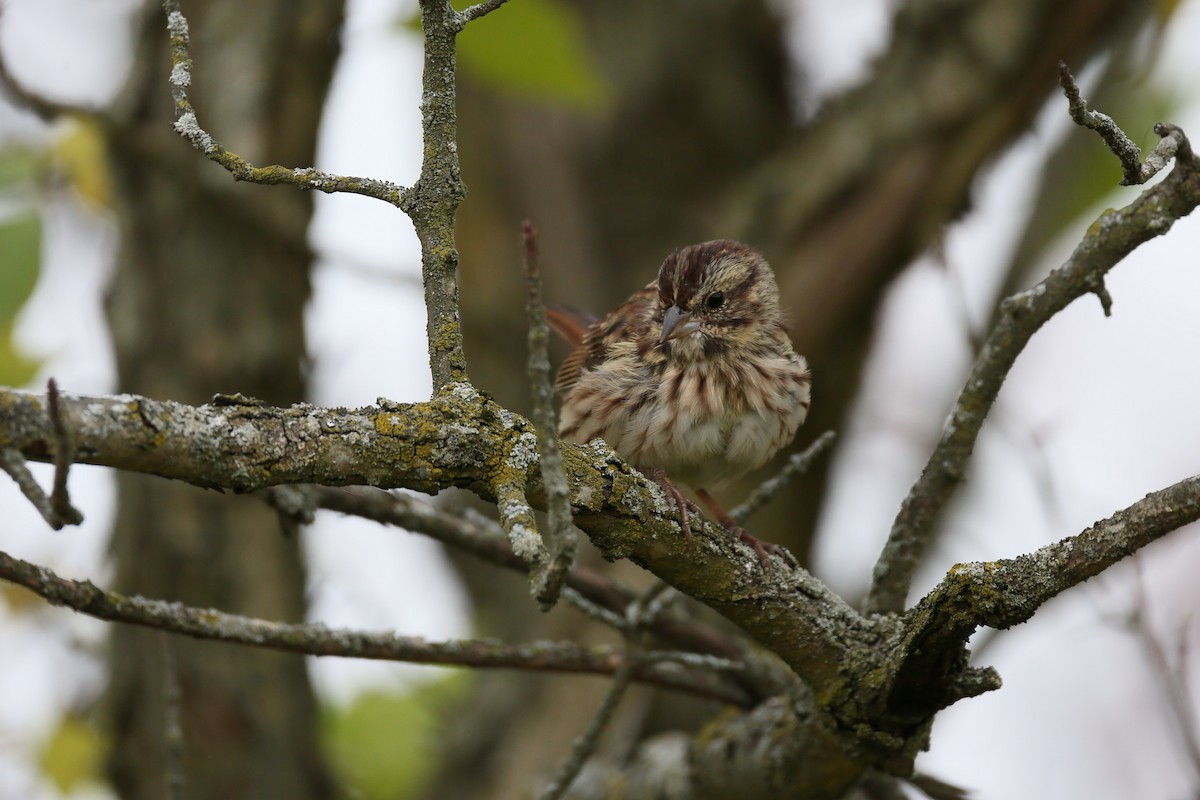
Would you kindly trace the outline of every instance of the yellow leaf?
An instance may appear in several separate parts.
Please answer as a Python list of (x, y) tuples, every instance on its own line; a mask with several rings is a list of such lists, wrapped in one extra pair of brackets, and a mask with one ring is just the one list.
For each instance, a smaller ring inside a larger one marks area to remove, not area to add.
[(54, 734), (43, 748), (40, 760), (43, 771), (54, 783), (61, 793), (70, 793), (84, 783), (101, 781), (103, 749), (101, 738), (89, 724), (77, 716), (68, 715), (61, 722)]

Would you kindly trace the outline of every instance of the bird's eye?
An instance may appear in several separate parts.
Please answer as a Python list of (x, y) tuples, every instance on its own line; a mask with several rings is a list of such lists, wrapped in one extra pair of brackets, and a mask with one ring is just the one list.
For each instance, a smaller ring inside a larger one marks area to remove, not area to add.
[(705, 305), (710, 309), (716, 309), (721, 307), (725, 301), (724, 293), (717, 291), (708, 296), (705, 301)]

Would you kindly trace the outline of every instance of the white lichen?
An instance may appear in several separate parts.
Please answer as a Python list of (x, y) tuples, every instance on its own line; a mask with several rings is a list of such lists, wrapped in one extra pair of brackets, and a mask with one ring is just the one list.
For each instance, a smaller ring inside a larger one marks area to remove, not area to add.
[(169, 15), (167, 24), (168, 32), (173, 36), (177, 36), (186, 40), (189, 36), (188, 22), (185, 16), (179, 11), (172, 11)]

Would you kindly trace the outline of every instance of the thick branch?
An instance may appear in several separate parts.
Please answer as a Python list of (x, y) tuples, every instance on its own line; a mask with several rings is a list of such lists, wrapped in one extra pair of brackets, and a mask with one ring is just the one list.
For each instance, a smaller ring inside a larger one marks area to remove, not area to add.
[[(874, 572), (873, 585), (865, 607), (871, 613), (903, 610), (914, 571), (931, 539), (936, 524), (956, 488), (962, 480), (981, 427), (1018, 355), (1041, 326), (1079, 297), (1093, 292), (1105, 300), (1104, 276), (1137, 246), (1167, 232), (1175, 221), (1189, 214), (1200, 201), (1200, 170), (1187, 144), (1179, 148), (1176, 167), (1165, 179), (1122, 209), (1106, 211), (1091, 227), (1068, 261), (1032, 289), (1009, 297), (1002, 303), (999, 320), (984, 344), (947, 421), (940, 440), (920, 476), (904, 500)], [(1156, 126), (1163, 136), (1178, 134), (1173, 126)]]
[[(534, 436), (528, 421), (500, 407), (465, 384), (454, 384), (425, 403), (348, 410), (298, 406), (280, 409), (224, 397), (219, 404), (196, 407), (126, 395), (106, 398), (60, 395), (61, 407), (73, 431), (78, 461), (173, 478), (206, 487), (244, 492), (290, 483), (403, 487), (430, 493), (455, 485), (494, 501), (501, 486), (519, 484), (528, 487), (529, 501), (540, 507), (544, 502)], [(572, 479), (576, 523), (608, 558), (630, 558), (678, 589), (717, 610), (778, 655), (815, 688), (818, 701), (854, 717), (861, 677), (885, 658), (877, 645), (894, 630), (891, 621), (867, 621), (803, 569), (764, 576), (754, 552), (709, 522), (689, 536), (681, 532), (673, 510), (657, 485), (638, 474), (599, 441), (586, 446), (564, 447), (565, 469)], [(47, 460), (54, 436), (43, 396), (0, 389), (0, 445), (20, 451), (27, 458)]]
[(1004, 629), (1028, 620), (1048, 600), (1096, 575), (1155, 540), (1187, 524), (1200, 520), (1200, 475), (1153, 493), (1074, 536), (1013, 559), (956, 565), (939, 585), (908, 614), (899, 670), (892, 693), (892, 714), (920, 720), (962, 696), (947, 672), (978, 626)]

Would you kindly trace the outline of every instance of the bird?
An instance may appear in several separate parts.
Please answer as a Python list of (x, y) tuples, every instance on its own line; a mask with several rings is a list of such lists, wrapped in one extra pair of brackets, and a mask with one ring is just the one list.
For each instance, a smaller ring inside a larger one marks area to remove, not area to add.
[(723, 528), (753, 548), (764, 568), (769, 566), (768, 552), (779, 556), (792, 567), (796, 562), (785, 549), (750, 535), (707, 492), (758, 468), (790, 442), (809, 413), (812, 376), (804, 357), (796, 353), (790, 340), (774, 274), (763, 254), (745, 243), (723, 239), (681, 247), (665, 257), (655, 279), (602, 319), (570, 306), (547, 305), (547, 323), (573, 347), (557, 372), (555, 387), (561, 398), (559, 440), (581, 444), (600, 437), (629, 463), (662, 486), (677, 507), (682, 530), (690, 537), (690, 504), (675, 482), (690, 486)]

